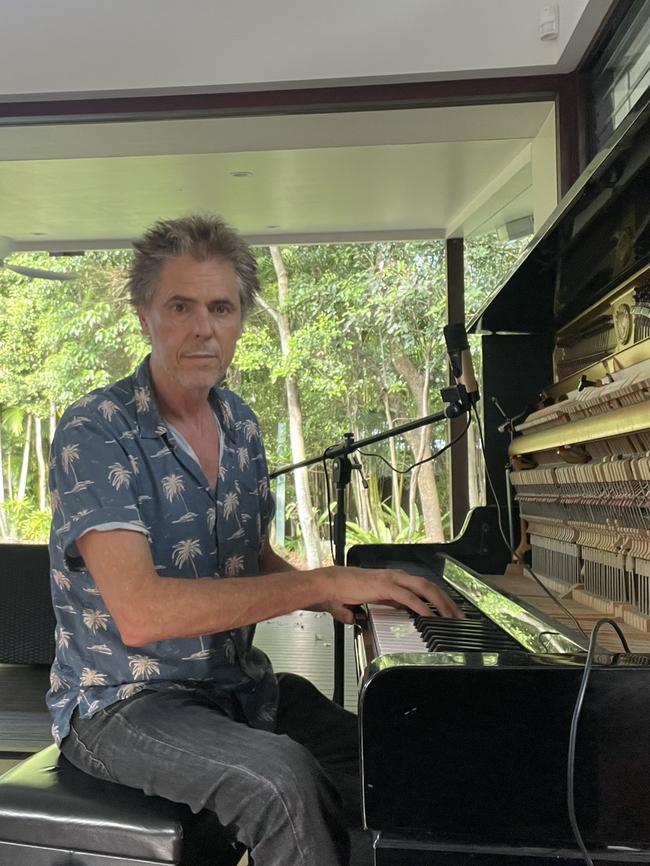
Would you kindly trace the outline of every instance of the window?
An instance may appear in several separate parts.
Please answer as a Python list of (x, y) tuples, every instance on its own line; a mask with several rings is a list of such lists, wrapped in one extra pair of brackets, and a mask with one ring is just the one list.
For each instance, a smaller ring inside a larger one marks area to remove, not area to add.
[(603, 39), (593, 62), (587, 69), (590, 117), (590, 142), (591, 156), (595, 155), (605, 144), (610, 136), (630, 112), (647, 94), (650, 83), (650, 4), (645, 0), (635, 0), (629, 4), (625, 4), (625, 13)]

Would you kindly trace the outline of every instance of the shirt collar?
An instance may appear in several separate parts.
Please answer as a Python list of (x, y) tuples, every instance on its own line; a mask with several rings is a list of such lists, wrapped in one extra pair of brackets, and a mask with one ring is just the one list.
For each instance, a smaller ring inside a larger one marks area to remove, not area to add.
[[(150, 353), (136, 369), (133, 374), (134, 402), (139, 430), (141, 438), (157, 438), (164, 435), (174, 440), (167, 423), (160, 413), (156, 400), (150, 372)], [(235, 443), (235, 423), (231, 407), (222, 389), (215, 386), (211, 390), (208, 397), (211, 407), (219, 420), (223, 434), (234, 446)]]

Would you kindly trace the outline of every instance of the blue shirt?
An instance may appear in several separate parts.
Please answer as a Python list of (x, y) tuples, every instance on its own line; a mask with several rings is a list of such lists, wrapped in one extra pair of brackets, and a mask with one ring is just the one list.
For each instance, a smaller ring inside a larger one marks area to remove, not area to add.
[(258, 575), (261, 545), (274, 512), (267, 466), (256, 415), (236, 394), (215, 387), (208, 398), (222, 430), (222, 450), (216, 494), (211, 488), (199, 464), (178, 442), (156, 406), (147, 358), (134, 374), (106, 388), (94, 391), (71, 406), (61, 418), (53, 441), (50, 464), (50, 482), (53, 516), (50, 544), (52, 598), (56, 617), (56, 656), (52, 666), (47, 703), (53, 718), (52, 735), (58, 744), (68, 734), (71, 715), (76, 707), (84, 718), (142, 689), (187, 688), (207, 690), (228, 714), (243, 716), (253, 727), (273, 728), (278, 688), (267, 656), (252, 646), (254, 626), (194, 638), (170, 639), (136, 647), (125, 646), (90, 572), (85, 568), (75, 541), (88, 530), (116, 524), (147, 534), (156, 571), (163, 577), (194, 579)]

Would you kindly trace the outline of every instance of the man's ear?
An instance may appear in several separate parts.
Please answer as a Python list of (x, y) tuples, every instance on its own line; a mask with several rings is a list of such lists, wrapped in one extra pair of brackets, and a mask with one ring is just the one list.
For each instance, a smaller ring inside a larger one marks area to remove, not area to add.
[(137, 313), (140, 324), (143, 334), (148, 335), (149, 333), (148, 325), (146, 321), (145, 312), (145, 308), (142, 306), (137, 306)]

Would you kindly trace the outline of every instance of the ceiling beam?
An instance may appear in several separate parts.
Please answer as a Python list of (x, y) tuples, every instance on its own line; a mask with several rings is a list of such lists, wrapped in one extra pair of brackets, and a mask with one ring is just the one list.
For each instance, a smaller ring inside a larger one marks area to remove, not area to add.
[(568, 75), (543, 75), (376, 85), (364, 85), (221, 93), (195, 93), (41, 100), (16, 100), (0, 102), (0, 124), (49, 123), (157, 118), (224, 116), (259, 116), (275, 114), (368, 110), (382, 108), (428, 107), (554, 100)]

